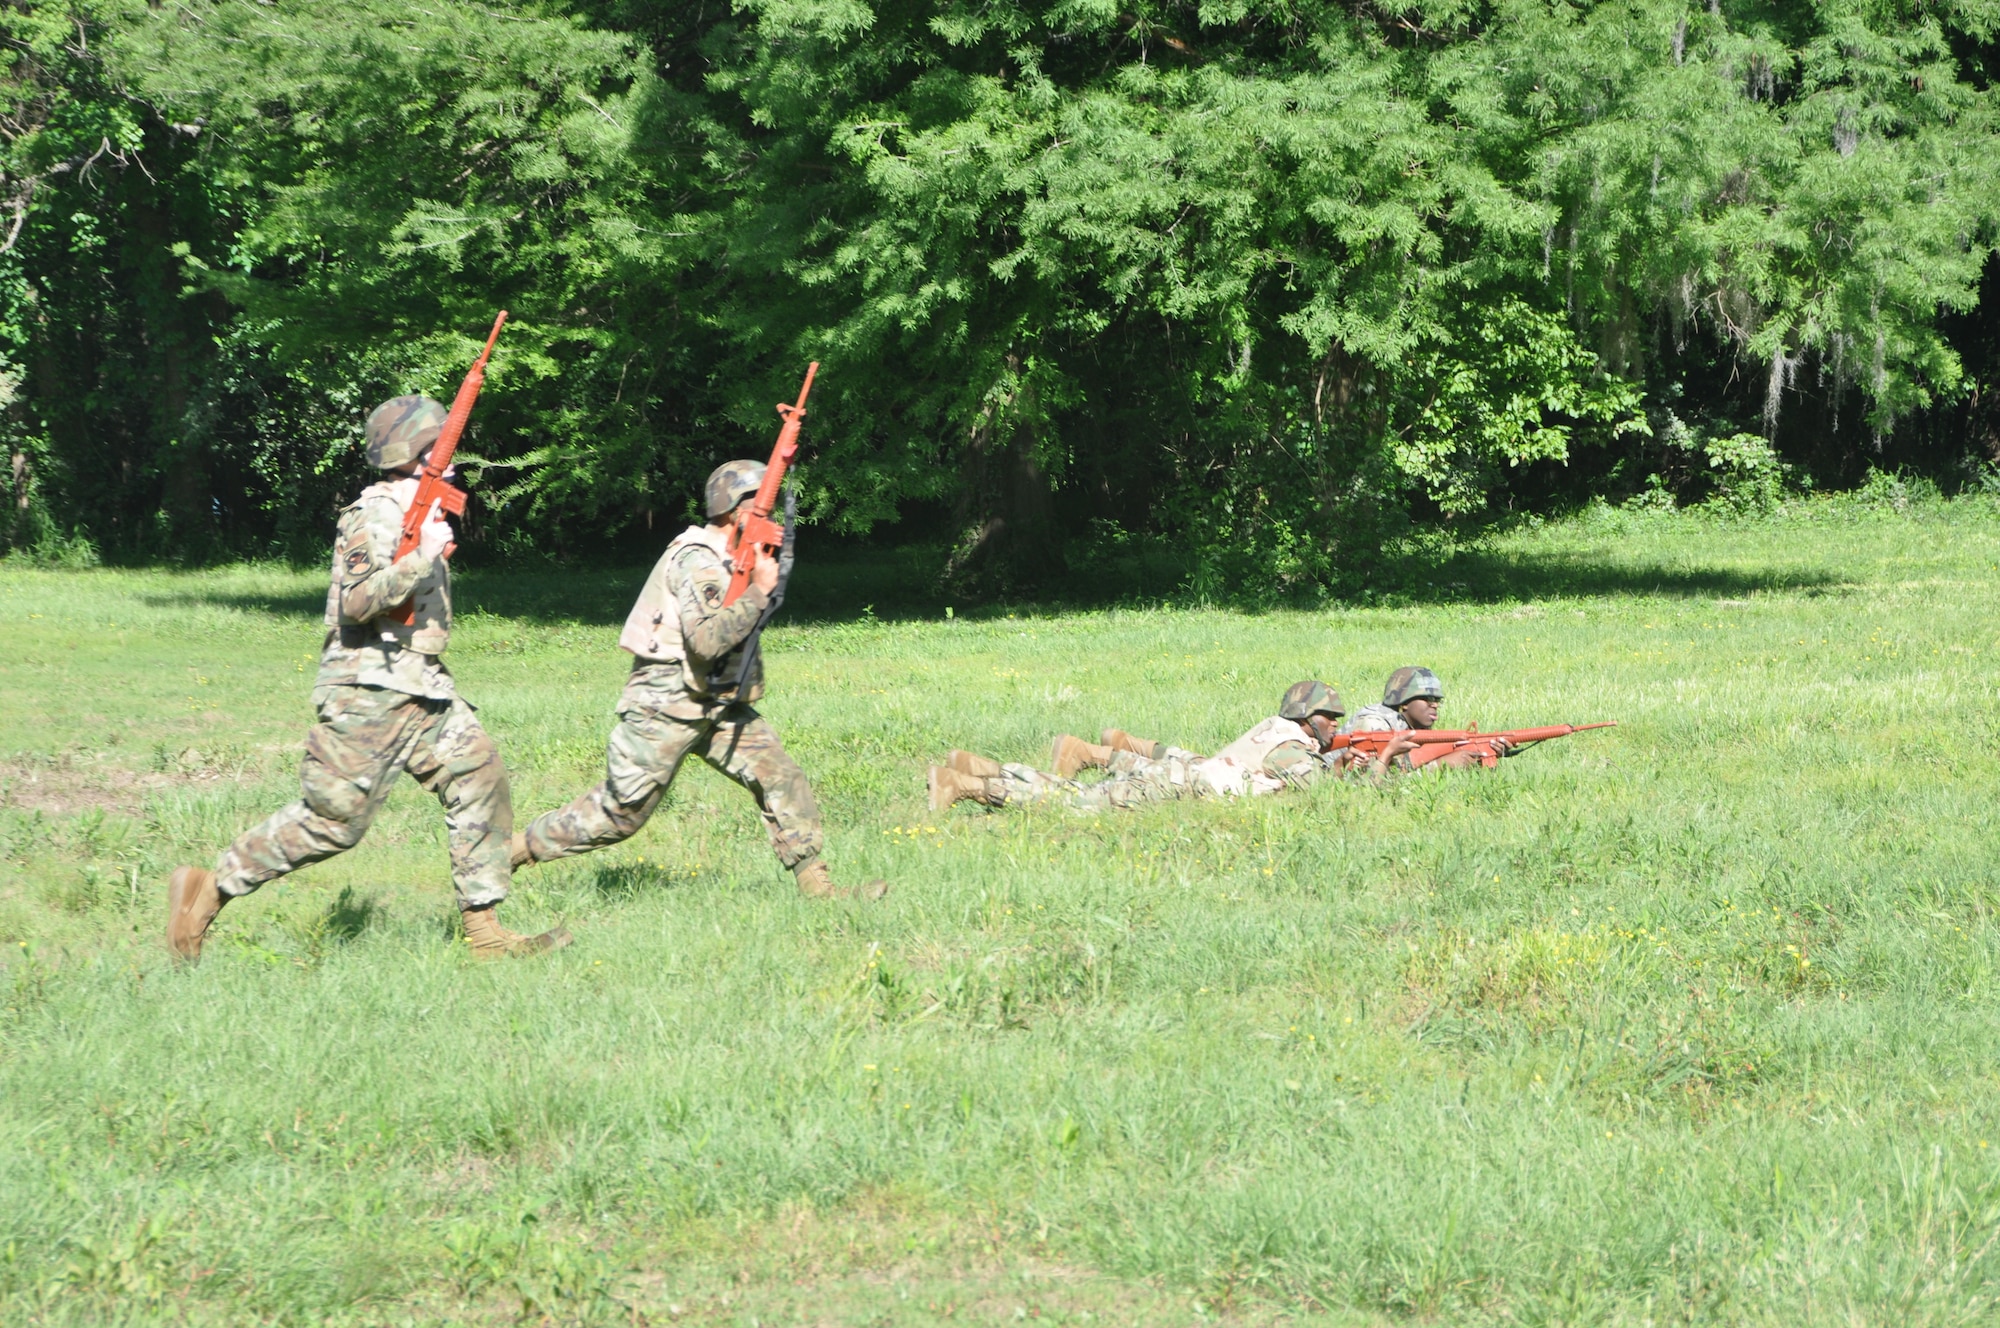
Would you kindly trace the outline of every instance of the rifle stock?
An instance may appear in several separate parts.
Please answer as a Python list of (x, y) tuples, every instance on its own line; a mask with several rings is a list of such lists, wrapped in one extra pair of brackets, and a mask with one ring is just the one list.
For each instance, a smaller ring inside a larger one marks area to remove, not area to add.
[[(497, 316), (485, 345), (461, 384), (445, 422), (422, 467), (415, 496), (405, 513), (395, 558), (400, 559), (418, 548), (421, 529), (435, 503), (452, 516), (463, 514), (467, 500), (466, 492), (444, 479), (484, 381), (486, 365), (509, 314), (503, 309)], [(384, 616), (406, 625), (414, 622), (414, 597)], [(442, 555), (448, 559), (456, 546), (448, 543)]]

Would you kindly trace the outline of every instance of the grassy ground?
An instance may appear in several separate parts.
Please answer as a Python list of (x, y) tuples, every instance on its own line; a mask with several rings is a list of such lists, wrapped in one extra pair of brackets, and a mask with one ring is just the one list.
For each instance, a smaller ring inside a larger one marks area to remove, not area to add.
[[(961, 615), (857, 612), (866, 584), (808, 570), (770, 643), (773, 717), (816, 781), (839, 874), (895, 881), (882, 905), (802, 903), (770, 858), (746, 798), (708, 770), (691, 770), (649, 829), (620, 849), (524, 875), (507, 910), (516, 926), (565, 921), (578, 944), (545, 963), (475, 966), (453, 945), (440, 816), (407, 782), (362, 847), (227, 910), (198, 970), (171, 971), (161, 950), (163, 879), (291, 797), (317, 642), (318, 577), (259, 567), (192, 574), (0, 568), (0, 1184), (0, 1322), (1093, 1322), (1984, 1323), (2000, 1314), (2000, 1106), (1995, 681), (2000, 540), (1991, 505), (1969, 500), (1893, 513), (1823, 503), (1756, 525), (1611, 513), (1499, 537), (1411, 568), (1403, 583), (1430, 602), (1249, 615), (1200, 608)], [(1621, 720), (1484, 772), (1091, 818), (924, 809), (922, 766), (954, 745), (1039, 760), (1053, 733), (1109, 725), (1213, 747), (1267, 712), (1286, 683), (1318, 674), (1361, 701), (1407, 661), (1442, 672), (1449, 724)], [(517, 807), (537, 812), (594, 781), (622, 669), (614, 628), (637, 575), (467, 577), (450, 660), (514, 769)]]

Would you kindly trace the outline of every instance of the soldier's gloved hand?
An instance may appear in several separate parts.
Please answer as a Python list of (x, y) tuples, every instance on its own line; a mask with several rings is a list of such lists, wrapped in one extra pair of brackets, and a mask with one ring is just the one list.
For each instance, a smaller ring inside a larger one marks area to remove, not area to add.
[(434, 560), (444, 555), (454, 538), (451, 528), (442, 511), (441, 502), (433, 502), (429, 513), (419, 530), (419, 551), (424, 557)]
[(777, 586), (778, 567), (775, 559), (766, 555), (760, 556), (752, 571), (749, 581), (750, 586), (769, 596)]

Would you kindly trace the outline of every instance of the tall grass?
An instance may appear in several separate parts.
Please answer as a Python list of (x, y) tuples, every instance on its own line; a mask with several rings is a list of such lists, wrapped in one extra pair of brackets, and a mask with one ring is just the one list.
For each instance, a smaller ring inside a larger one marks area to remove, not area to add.
[[(745, 797), (707, 770), (690, 770), (647, 832), (617, 850), (522, 875), (508, 910), (517, 926), (563, 919), (579, 944), (541, 964), (473, 965), (453, 943), (439, 814), (407, 783), (362, 847), (227, 909), (202, 967), (176, 973), (160, 953), (161, 879), (290, 796), (318, 634), (314, 577), (261, 567), (192, 574), (0, 567), (0, 600), (16, 637), (0, 668), (0, 1321), (21, 1322), (631, 1321), (896, 1322), (1080, 1315), (1136, 1322), (1278, 1315), (1509, 1322), (1988, 1323), (2000, 1285), (1995, 763), (1994, 615), (2000, 556), (1991, 506), (1971, 500), (1888, 511), (1820, 503), (1762, 523), (1604, 512), (1439, 553), (1386, 604), (1255, 614), (1173, 607), (932, 615), (919, 595), (884, 619), (836, 612), (843, 586), (801, 578), (798, 622), (771, 633), (772, 716), (816, 781), (839, 874), (894, 880), (881, 905), (803, 903), (774, 864)], [(1235, 736), (1299, 676), (1327, 677), (1357, 703), (1412, 661), (1444, 675), (1447, 722), (1621, 721), (1478, 773), (1098, 817), (925, 810), (921, 766), (954, 745), (1040, 760), (1053, 733), (1115, 725), (1205, 748)], [(531, 578), (471, 577), (451, 661), (510, 760), (520, 808), (535, 812), (595, 780), (623, 661), (612, 647), (629, 577), (590, 578), (557, 595)]]

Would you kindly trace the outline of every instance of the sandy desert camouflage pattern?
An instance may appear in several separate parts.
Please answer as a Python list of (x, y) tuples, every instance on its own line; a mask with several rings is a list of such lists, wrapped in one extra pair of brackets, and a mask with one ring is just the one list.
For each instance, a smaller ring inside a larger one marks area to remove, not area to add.
[(389, 399), (371, 411), (365, 425), (366, 459), (370, 465), (380, 469), (390, 469), (415, 461), (437, 440), (449, 413), (443, 405), (425, 396), (412, 394)]
[(483, 907), (505, 899), (509, 885), (508, 842), (514, 826), (508, 777), (497, 749), (464, 700), (427, 698), (376, 686), (334, 686), (314, 691), (319, 721), (308, 733), (300, 778), (303, 796), (236, 840), (217, 862), (217, 886), (225, 896), (241, 896), (278, 877), (358, 845), (401, 771), (407, 770), (445, 809), (454, 884), (460, 908)]
[[(1247, 770), (1222, 757), (1205, 758), (1174, 748), (1172, 754), (1155, 760), (1122, 750), (1112, 757), (1107, 778), (1095, 784), (1084, 784), (1016, 764), (1003, 765), (1001, 775), (986, 780), (987, 800), (994, 805), (1052, 803), (1081, 811), (1096, 811), (1178, 799), (1267, 794), (1306, 786), (1332, 771), (1302, 736), (1300, 741), (1269, 745), (1257, 770)], [(1273, 721), (1265, 720), (1251, 730), (1254, 734)]]
[(616, 708), (621, 719), (609, 738), (605, 782), (563, 807), (536, 818), (524, 834), (533, 859), (546, 862), (587, 852), (627, 839), (646, 823), (689, 754), (697, 756), (753, 794), (780, 863), (792, 869), (817, 857), (824, 841), (821, 814), (805, 774), (785, 750), (775, 730), (750, 706), (764, 691), (761, 663), (754, 669), (739, 701), (728, 687), (710, 692), (708, 677), (736, 678), (739, 662), (737, 651), (764, 608), (766, 596), (752, 588), (731, 605), (722, 604), (730, 571), (716, 535), (697, 526), (675, 540), (647, 580), (620, 643), (635, 654), (634, 667)]

